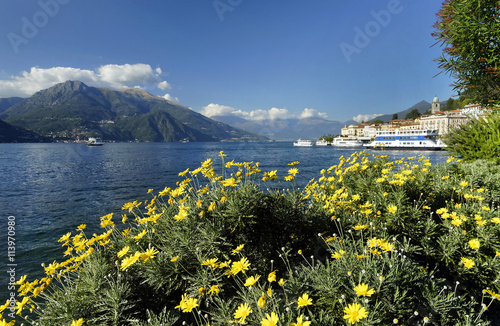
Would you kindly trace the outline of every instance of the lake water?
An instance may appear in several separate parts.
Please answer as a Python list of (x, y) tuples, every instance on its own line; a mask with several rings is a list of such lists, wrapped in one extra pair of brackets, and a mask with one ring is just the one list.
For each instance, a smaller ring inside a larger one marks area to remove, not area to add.
[[(177, 174), (187, 168), (193, 169), (199, 167), (202, 161), (212, 157), (216, 171), (221, 171), (221, 160), (218, 154), (222, 150), (228, 155), (225, 160), (260, 162), (261, 171), (278, 170), (278, 176), (285, 176), (290, 167), (286, 165), (293, 161), (300, 161), (297, 187), (304, 187), (311, 178), (320, 176), (319, 170), (337, 164), (340, 156), (349, 156), (358, 149), (344, 149), (329, 147), (293, 147), (292, 142), (268, 142), (264, 143), (108, 143), (100, 147), (88, 147), (84, 144), (51, 143), (47, 144), (0, 144), (0, 248), (5, 248), (0, 254), (0, 262), (3, 269), (0, 278), (0, 304), (6, 301), (8, 294), (8, 270), (15, 269), (16, 279), (27, 273), (31, 279), (44, 275), (40, 264), (62, 258), (62, 250), (57, 240), (64, 234), (75, 229), (79, 224), (87, 224), (90, 232), (99, 228), (99, 217), (112, 212), (120, 213), (123, 203), (150, 198), (145, 192), (152, 187), (156, 193), (167, 186), (173, 187), (180, 178)], [(8, 221), (15, 224), (15, 254), (8, 252)], [(446, 160), (446, 152), (423, 152), (435, 165)], [(392, 159), (417, 155), (421, 152), (384, 151)]]

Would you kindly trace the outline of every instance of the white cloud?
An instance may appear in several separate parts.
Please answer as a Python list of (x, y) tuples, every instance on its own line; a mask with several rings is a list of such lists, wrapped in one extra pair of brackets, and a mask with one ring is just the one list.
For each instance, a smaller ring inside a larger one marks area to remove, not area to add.
[(163, 81), (161, 82), (156, 86), (160, 89), (163, 90), (172, 89), (171, 85), (166, 81)]
[(129, 87), (130, 84), (153, 84), (158, 82), (159, 76), (154, 73), (150, 65), (144, 64), (136, 64), (132, 65), (128, 64), (122, 65), (110, 64), (102, 66), (97, 69), (99, 76), (101, 80), (110, 84), (114, 88), (120, 89)]
[(169, 94), (166, 94), (162, 97), (169, 101), (178, 103), (180, 102), (178, 98), (173, 96)]
[(203, 108), (200, 113), (208, 117), (234, 115), (249, 120), (268, 120), (285, 119), (296, 118), (300, 119), (314, 117), (318, 117), (327, 118), (327, 113), (321, 113), (313, 109), (306, 109), (298, 116), (286, 109), (282, 109), (274, 107), (268, 110), (264, 110), (260, 109), (247, 112), (228, 106), (211, 103)]
[(203, 107), (200, 113), (210, 118), (216, 116), (236, 115), (240, 116), (243, 112), (234, 108), (227, 106), (212, 103), (208, 105), (204, 107)]
[(31, 95), (40, 90), (45, 89), (68, 80), (78, 80), (92, 86), (101, 87), (106, 87), (114, 89), (121, 89), (130, 87), (134, 85), (140, 86), (157, 84), (163, 87), (169, 85), (166, 81), (161, 81), (160, 74), (161, 70), (159, 67), (154, 72), (150, 65), (144, 64), (126, 64), (122, 65), (110, 64), (101, 66), (94, 71), (84, 69), (68, 67), (63, 67), (41, 68), (33, 67), (28, 71), (24, 71), (18, 76), (11, 76), (8, 78), (0, 81), (0, 97), (10, 97), (15, 96), (26, 97)]
[(308, 118), (320, 118), (325, 119), (329, 116), (325, 113), (321, 113), (314, 109), (305, 108), (301, 114), (300, 114), (299, 118), (303, 119)]
[(355, 121), (359, 123), (361, 123), (362, 121), (366, 121), (365, 122), (376, 118), (383, 115), (384, 114), (364, 114), (366, 115), (359, 114), (359, 115), (352, 118)]

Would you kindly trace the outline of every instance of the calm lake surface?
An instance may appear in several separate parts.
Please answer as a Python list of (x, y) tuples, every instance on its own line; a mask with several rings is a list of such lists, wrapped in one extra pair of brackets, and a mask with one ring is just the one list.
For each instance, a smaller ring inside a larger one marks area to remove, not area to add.
[[(4, 303), (8, 295), (8, 269), (15, 268), (16, 280), (29, 273), (29, 280), (43, 276), (43, 270), (40, 264), (62, 259), (62, 250), (57, 240), (64, 234), (75, 229), (79, 224), (86, 224), (90, 234), (99, 228), (99, 217), (112, 212), (120, 213), (123, 203), (135, 200), (143, 201), (151, 196), (146, 194), (151, 187), (157, 193), (167, 186), (174, 187), (176, 181), (181, 180), (177, 174), (187, 168), (196, 169), (206, 158), (212, 158), (216, 171), (221, 171), (221, 159), (218, 155), (222, 149), (227, 155), (226, 160), (260, 162), (261, 171), (278, 170), (278, 176), (283, 177), (290, 167), (286, 164), (299, 160), (297, 182), (298, 187), (304, 187), (310, 179), (320, 177), (319, 170), (337, 164), (340, 156), (349, 156), (360, 148), (343, 149), (331, 147), (294, 148), (292, 142), (268, 142), (264, 143), (108, 143), (100, 147), (88, 147), (84, 144), (51, 143), (47, 144), (0, 144), (0, 248), (5, 248), (0, 254), (2, 270), (0, 278), (0, 303)], [(434, 165), (446, 161), (446, 152), (420, 152), (384, 151), (392, 160), (420, 154), (427, 155)], [(8, 220), (15, 221), (15, 255), (8, 256)]]

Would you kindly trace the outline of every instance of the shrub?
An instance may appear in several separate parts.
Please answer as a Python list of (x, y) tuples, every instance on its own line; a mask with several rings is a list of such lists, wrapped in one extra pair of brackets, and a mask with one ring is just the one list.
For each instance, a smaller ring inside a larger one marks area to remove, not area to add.
[(235, 323), (270, 325), (329, 325), (344, 324), (385, 325), (392, 324), (487, 325), (498, 309), (494, 299), (498, 297), (498, 270), (500, 262), (499, 218), (497, 207), (500, 174), (496, 165), (485, 161), (465, 164), (450, 158), (447, 164), (433, 166), (422, 156), (389, 162), (386, 157), (356, 153), (325, 170), (302, 191), (295, 190), (293, 184), (297, 170), (295, 162), (280, 182), (275, 171), (261, 172), (258, 164), (226, 162), (221, 151), (224, 168), (221, 175), (215, 173), (211, 159), (204, 161), (199, 169), (179, 173), (184, 178), (175, 189), (165, 188), (143, 204), (136, 201), (124, 204), (121, 219), (111, 214), (101, 217), (102, 233), (87, 237), (83, 225), (61, 237), (68, 259), (45, 266), (46, 278), (29, 282), (25, 276), (18, 281), (20, 295), (16, 311), (33, 325), (224, 325)]
[(490, 160), (500, 164), (500, 115), (498, 110), (489, 112), (485, 117), (471, 117), (471, 122), (463, 124), (451, 129), (449, 133), (444, 137), (444, 141), (448, 145), (447, 150), (456, 155), (460, 156), (467, 161), (472, 161), (481, 159)]

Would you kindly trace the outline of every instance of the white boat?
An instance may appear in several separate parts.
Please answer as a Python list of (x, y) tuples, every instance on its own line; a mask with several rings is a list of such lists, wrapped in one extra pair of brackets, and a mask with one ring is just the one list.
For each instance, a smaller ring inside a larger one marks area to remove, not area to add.
[(375, 140), (368, 144), (365, 144), (366, 147), (378, 150), (440, 150), (447, 146), (439, 137), (438, 129), (401, 130), (397, 129), (396, 130), (386, 131), (377, 131)]
[(317, 140), (315, 144), (317, 146), (327, 146), (331, 145), (331, 143), (325, 140)]
[(102, 146), (104, 144), (99, 138), (91, 137), (90, 137), (87, 142), (87, 146)]
[(300, 139), (293, 143), (294, 146), (299, 147), (312, 147), (314, 144), (314, 142), (309, 140), (302, 140)]
[(333, 141), (332, 146), (337, 147), (358, 147), (363, 146), (363, 142), (360, 140), (356, 138), (344, 137), (335, 137)]

